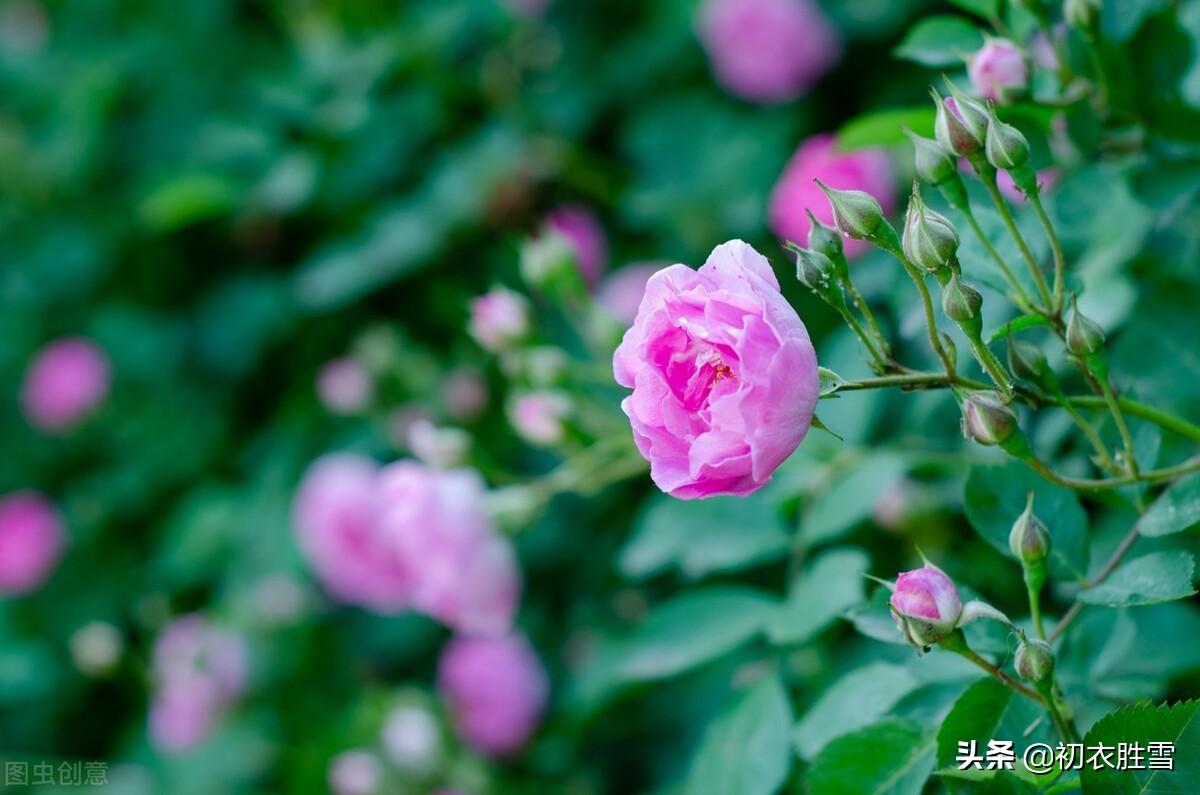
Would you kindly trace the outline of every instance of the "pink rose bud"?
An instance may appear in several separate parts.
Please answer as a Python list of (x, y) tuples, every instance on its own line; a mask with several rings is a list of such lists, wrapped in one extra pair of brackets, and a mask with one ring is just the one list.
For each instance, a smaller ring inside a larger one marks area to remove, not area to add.
[(785, 102), (801, 96), (837, 62), (841, 53), (841, 40), (838, 30), (828, 20), (818, 4), (812, 0), (707, 0), (701, 8), (698, 22), (700, 39), (706, 51), (717, 82), (733, 94), (748, 101), (765, 104)]
[(428, 709), (413, 705), (396, 707), (387, 717), (381, 733), (382, 744), (389, 760), (398, 767), (406, 770), (421, 771), (430, 768), (440, 752), (442, 741), (440, 726)]
[(375, 795), (382, 792), (381, 787), (384, 777), (383, 767), (379, 759), (371, 752), (361, 749), (353, 749), (341, 753), (331, 762), (328, 772), (328, 781), (332, 795)]
[(570, 400), (561, 393), (546, 391), (539, 391), (518, 396), (510, 405), (509, 416), (513, 426), (523, 439), (535, 445), (553, 445), (562, 441), (565, 435), (565, 427), (564, 422), (571, 412)]
[(379, 468), (373, 460), (359, 455), (340, 453), (320, 457), (309, 467), (297, 492), (293, 510), (294, 522), (301, 550), (324, 587), (337, 599), (363, 606), (376, 612), (388, 614), (409, 610), (415, 578), (408, 558), (403, 555), (380, 521)]
[[(825, 224), (834, 224), (834, 216), (831, 205), (814, 180), (818, 179), (835, 189), (860, 190), (872, 195), (880, 204), (885, 215), (895, 211), (895, 199), (893, 191), (893, 172), (889, 158), (881, 149), (865, 149), (842, 153), (837, 151), (835, 135), (821, 134), (808, 138), (794, 154), (774, 187), (770, 197), (769, 222), (772, 230), (779, 239), (802, 243), (808, 239), (812, 226), (808, 212)], [(843, 247), (846, 256), (853, 258), (869, 249), (869, 242), (845, 239)]]
[(962, 403), (962, 429), (964, 437), (986, 446), (1002, 444), (1008, 440), (1019, 430), (1015, 413), (992, 393), (971, 392)]
[(441, 386), (442, 401), (447, 413), (451, 418), (462, 421), (474, 419), (486, 408), (489, 396), (487, 383), (479, 371), (469, 367), (460, 367), (447, 374)]
[(461, 632), (476, 634), (501, 634), (509, 630), (520, 596), (520, 574), (511, 540), (497, 533), (485, 511), (483, 483), (476, 473), (467, 470), (437, 471), (411, 461), (401, 461), (384, 468), (380, 475), (379, 496), (381, 503), (380, 526), (387, 540), (412, 574), (411, 605)]
[(498, 352), (508, 349), (521, 342), (530, 331), (529, 309), (527, 302), (520, 294), (504, 288), (498, 287), (472, 301), (469, 331), (479, 344), (487, 350)]
[(968, 68), (968, 75), (973, 86), (980, 95), (994, 102), (1007, 103), (1025, 91), (1029, 78), (1029, 70), (1021, 51), (1014, 43), (1006, 39), (991, 39), (971, 57)]
[(583, 208), (575, 206), (565, 206), (554, 209), (547, 213), (543, 223), (543, 233), (550, 232), (562, 236), (569, 245), (581, 274), (589, 285), (594, 286), (598, 283), (607, 263), (607, 239), (602, 226), (591, 212)]
[(944, 572), (927, 562), (921, 569), (901, 573), (897, 578), (890, 600), (890, 605), (898, 626), (908, 642), (919, 649), (926, 648), (935, 644), (956, 628), (962, 615), (963, 606), (954, 584)]
[(40, 350), (25, 375), (21, 390), (24, 413), (31, 424), (40, 429), (48, 431), (64, 431), (75, 425), (104, 399), (109, 389), (110, 371), (108, 359), (100, 349), (89, 341), (77, 338), (65, 338), (54, 341)]
[(523, 636), (515, 634), (496, 638), (457, 637), (449, 642), (442, 653), (438, 666), (438, 689), (449, 710), (456, 730), (463, 740), (481, 752), (496, 757), (509, 756), (520, 750), (536, 729), (547, 701), (549, 686), (546, 674), (534, 650)]
[(343, 357), (330, 362), (321, 369), (317, 381), (317, 393), (322, 402), (331, 413), (342, 415), (350, 415), (363, 411), (373, 399), (374, 386), (371, 376), (362, 364), (350, 357)]
[(56, 509), (40, 494), (29, 490), (14, 492), (0, 498), (0, 595), (17, 595), (32, 591), (46, 580), (57, 564), (62, 554), (66, 539), (61, 518)]
[(804, 437), (811, 423), (819, 391), (816, 355), (803, 322), (779, 291), (779, 285), (768, 261), (745, 242), (734, 240), (718, 246), (698, 272), (679, 264), (663, 269), (650, 278), (637, 318), (614, 355), (614, 379), (634, 391), (621, 405), (630, 420), (636, 444), (651, 465), (651, 477), (660, 489), (681, 499), (694, 499), (720, 494), (747, 494), (763, 486)]
[(632, 323), (636, 315), (649, 278), (656, 272), (665, 267), (666, 263), (637, 263), (625, 267), (609, 275), (601, 284), (596, 295), (597, 302), (613, 317), (626, 326)]

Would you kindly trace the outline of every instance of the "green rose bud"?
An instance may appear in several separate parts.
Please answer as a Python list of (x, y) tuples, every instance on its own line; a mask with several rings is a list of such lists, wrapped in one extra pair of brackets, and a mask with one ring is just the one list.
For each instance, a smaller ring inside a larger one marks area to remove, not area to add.
[(1035, 639), (1023, 639), (1018, 647), (1014, 662), (1016, 670), (1020, 676), (1030, 682), (1039, 683), (1048, 679), (1052, 674), (1055, 663), (1054, 653), (1049, 644), (1044, 641)]
[(957, 167), (953, 155), (936, 140), (923, 137), (906, 128), (903, 130), (914, 146), (915, 171), (921, 180), (931, 185), (937, 186), (958, 176)]
[(1068, 351), (1077, 356), (1086, 357), (1096, 353), (1104, 348), (1105, 336), (1103, 329), (1096, 323), (1082, 314), (1075, 303), (1066, 331), (1066, 340)]
[(839, 282), (835, 277), (836, 269), (830, 258), (819, 252), (795, 247), (791, 249), (796, 257), (797, 279), (833, 307), (844, 307), (844, 299)]
[(903, 235), (903, 250), (908, 260), (927, 273), (936, 273), (956, 261), (959, 239), (953, 224), (944, 216), (926, 207), (920, 195), (919, 186), (915, 183), (906, 214)]
[(1033, 500), (1034, 494), (1030, 493), (1025, 510), (1014, 523), (1010, 531), (1009, 546), (1014, 556), (1024, 564), (1036, 564), (1045, 560), (1050, 550), (1050, 537), (1046, 526), (1033, 512)]
[(1010, 335), (1008, 339), (1008, 364), (1013, 373), (1020, 379), (1041, 385), (1046, 382), (1046, 376), (1049, 371), (1049, 366), (1045, 355), (1039, 347), (1030, 343), (1021, 341)]
[(996, 168), (1011, 171), (1027, 165), (1029, 161), (1029, 145), (1024, 135), (1015, 127), (1000, 120), (996, 114), (994, 107), (989, 107), (988, 112), (989, 121), (986, 135), (985, 150), (988, 161)]
[(954, 274), (944, 288), (942, 295), (942, 302), (943, 310), (948, 317), (961, 325), (968, 325), (980, 320), (980, 312), (983, 298), (980, 292), (961, 279), (958, 274)]
[(1017, 419), (1014, 411), (990, 393), (972, 392), (962, 403), (962, 429), (965, 437), (987, 446), (1002, 444), (1010, 438), (1017, 429)]
[(818, 179), (814, 181), (826, 195), (832, 208), (836, 227), (845, 235), (854, 239), (867, 240), (874, 238), (882, 225), (886, 223), (881, 206), (876, 199), (864, 191), (852, 190), (839, 190), (831, 188)]
[(810, 230), (808, 238), (808, 248), (825, 256), (835, 261), (843, 255), (843, 242), (836, 229), (823, 223), (816, 218), (811, 211), (805, 210), (810, 220)]
[(948, 82), (953, 96), (943, 99), (931, 88), (931, 93), (937, 106), (937, 114), (935, 122), (935, 135), (939, 144), (954, 155), (967, 156), (982, 151), (986, 136), (988, 121), (987, 113), (979, 103), (961, 94), (953, 85)]

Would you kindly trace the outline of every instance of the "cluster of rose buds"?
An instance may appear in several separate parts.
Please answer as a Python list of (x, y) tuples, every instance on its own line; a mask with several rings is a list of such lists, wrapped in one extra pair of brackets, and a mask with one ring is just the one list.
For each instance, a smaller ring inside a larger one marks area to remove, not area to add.
[(161, 631), (154, 645), (153, 670), (156, 688), (150, 708), (149, 723), (150, 737), (156, 746), (164, 751), (177, 752), (193, 747), (205, 739), (221, 716), (244, 691), (247, 677), (247, 652), (241, 636), (213, 624), (197, 613), (179, 617)]
[(494, 529), (483, 506), (484, 486), (476, 474), (466, 470), (437, 470), (412, 461), (401, 461), (382, 468), (369, 458), (341, 452), (318, 459), (307, 472), (296, 496), (294, 514), (300, 545), (321, 582), (334, 597), (385, 614), (417, 609), (463, 632), (500, 633), (508, 630), (519, 601), (520, 575), (511, 542)]

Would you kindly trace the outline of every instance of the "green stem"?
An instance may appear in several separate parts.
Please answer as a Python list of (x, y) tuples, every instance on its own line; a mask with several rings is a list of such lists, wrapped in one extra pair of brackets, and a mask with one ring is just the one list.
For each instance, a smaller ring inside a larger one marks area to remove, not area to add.
[(842, 284), (843, 288), (850, 296), (853, 303), (862, 314), (876, 342), (885, 358), (890, 358), (891, 352), (889, 344), (868, 304), (847, 275), (839, 273), (839, 280)]
[(1052, 249), (1055, 268), (1052, 311), (1056, 316), (1062, 312), (1064, 299), (1065, 260), (1060, 242), (1037, 192), (1033, 190), (1028, 197), (1044, 229)]
[[(1117, 397), (1117, 404), (1122, 411), (1153, 423), (1193, 441), (1200, 442), (1200, 426), (1176, 416), (1126, 397)], [(1071, 405), (1083, 408), (1106, 408), (1108, 404), (1105, 398), (1098, 396), (1087, 395), (1067, 397), (1066, 401)]]
[(1058, 485), (1075, 490), (1086, 491), (1101, 491), (1140, 483), (1156, 483), (1174, 479), (1200, 470), (1200, 456), (1193, 457), (1178, 465), (1142, 472), (1137, 475), (1132, 474), (1100, 479), (1092, 479), (1078, 478), (1062, 475), (1049, 468), (1046, 464), (1035, 457), (1031, 456), (1024, 459), (1029, 466), (1048, 480)]
[(1049, 677), (1036, 685), (1042, 697), (1056, 729), (1064, 743), (1079, 742), (1079, 737), (1072, 722), (1066, 719), (1059, 707), (1054, 691), (1053, 679)]
[(985, 659), (969, 648), (953, 650), (958, 654), (979, 667), (1005, 685), (1017, 692), (1045, 706), (1047, 702), (1043, 696), (1027, 686), (1015, 680), (1002, 670)]
[(872, 369), (881, 373), (886, 371), (887, 367), (886, 360), (876, 348), (871, 336), (867, 333), (852, 312), (844, 305), (835, 308), (858, 337), (872, 359)]
[(1109, 409), (1117, 426), (1124, 448), (1126, 459), (1126, 465), (1130, 474), (1136, 478), (1138, 474), (1138, 467), (1134, 453), (1132, 438), (1118, 402), (1107, 377), (1100, 379), (1100, 384), (1105, 402)]
[(963, 214), (975, 234), (1000, 270), (1014, 292), (1015, 302), (1022, 312), (1029, 314), (1035, 313), (1032, 300), (983, 231), (968, 204), (964, 203), (964, 206), (958, 207), (959, 212)]
[(1118, 470), (1117, 465), (1101, 439), (1089, 422), (1075, 409), (1072, 401), (1060, 393), (1057, 397), (1060, 404), (1080, 429), (1091, 444), (1099, 459), (1102, 468), (1110, 472)]
[[(1043, 584), (1029, 566), (1024, 566), (1023, 570), (1032, 620), (1038, 637), (1044, 640), (1046, 636), (1043, 623), (1040, 606), (1040, 591)], [(1044, 574), (1040, 580), (1044, 580)]]
[(1040, 268), (1027, 244), (1019, 230), (996, 183), (995, 173), (986, 176), (979, 174), (980, 179), (997, 209), (1008, 231), (1013, 238), (1027, 263), (1034, 279), (1044, 307), (1043, 314), (1053, 315), (1053, 303), (1050, 291)]
[(1012, 381), (1008, 376), (1004, 367), (979, 337), (969, 339), (972, 349), (980, 363), (998, 388), (1006, 402), (1012, 399), (1013, 393)]
[(956, 376), (955, 363), (944, 348), (939, 337), (931, 296), (922, 276), (902, 253), (892, 252), (900, 261), (912, 279), (921, 296), (923, 308), (931, 346), (944, 366), (948, 378), (952, 381)]
[[(1118, 566), (1140, 536), (1136, 523), (1121, 541), (1108, 560), (1097, 574), (1084, 583), (1083, 589), (1094, 587), (1104, 581)], [(1082, 602), (1076, 600), (1068, 611), (1050, 633), (1048, 640), (1052, 642), (1061, 636), (1074, 620), (1082, 609)]]

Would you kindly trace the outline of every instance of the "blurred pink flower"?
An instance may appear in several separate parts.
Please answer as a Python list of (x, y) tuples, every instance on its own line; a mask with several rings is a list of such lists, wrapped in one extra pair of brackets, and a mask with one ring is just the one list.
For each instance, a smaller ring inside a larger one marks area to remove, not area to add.
[(22, 386), (22, 401), (25, 415), (32, 425), (47, 431), (65, 430), (76, 424), (105, 398), (109, 388), (110, 372), (108, 359), (100, 349), (90, 341), (80, 338), (62, 338), (47, 345), (41, 349), (26, 372)]
[(411, 461), (399, 461), (384, 468), (380, 474), (381, 529), (412, 572), (412, 606), (463, 633), (498, 634), (508, 630), (518, 605), (520, 590), (520, 574), (511, 541), (497, 533), (484, 510), (484, 483), (470, 470), (437, 471)]
[(408, 428), (407, 437), (408, 448), (419, 460), (433, 467), (446, 468), (458, 466), (463, 463), (470, 449), (471, 436), (461, 429), (435, 425), (427, 419), (422, 418), (411, 423)]
[(364, 456), (346, 453), (335, 453), (318, 458), (307, 470), (296, 496), (293, 514), (301, 548), (321, 583), (334, 597), (383, 613), (399, 612), (409, 608), (415, 575), (411, 572), (408, 560), (385, 531), (380, 521), (379, 479), (381, 470), (374, 461)]
[(469, 332), (484, 349), (496, 352), (504, 350), (521, 341), (529, 333), (529, 311), (527, 302), (519, 293), (497, 286), (487, 293), (474, 299), (470, 309)]
[(597, 292), (596, 301), (615, 318), (625, 325), (631, 324), (636, 316), (648, 280), (653, 274), (669, 263), (634, 263), (614, 272), (604, 279)]
[(345, 415), (355, 414), (365, 409), (373, 398), (374, 386), (370, 375), (362, 364), (350, 357), (343, 357), (331, 361), (322, 368), (317, 378), (317, 392), (322, 402), (329, 411), (336, 414)]
[[(997, 173), (997, 185), (1002, 194), (1011, 201), (1015, 203), (1023, 203), (1027, 201), (1025, 194), (1015, 185), (1009, 172), (1000, 169)], [(1042, 194), (1052, 191), (1057, 185), (1061, 178), (1061, 171), (1053, 166), (1037, 172), (1036, 176), (1039, 184), (1039, 189)]]
[(482, 753), (499, 757), (511, 755), (520, 750), (536, 729), (548, 698), (549, 684), (546, 674), (533, 648), (522, 635), (514, 634), (496, 638), (474, 638), (458, 637), (451, 640), (442, 652), (438, 667), (438, 689), (449, 710), (456, 730), (465, 741)]
[(607, 264), (607, 239), (603, 228), (593, 213), (586, 209), (576, 206), (562, 206), (548, 212), (543, 223), (543, 230), (559, 234), (568, 241), (574, 254), (581, 273), (588, 284), (593, 286), (597, 284)]
[(571, 412), (570, 400), (562, 393), (550, 391), (538, 391), (519, 395), (511, 402), (509, 409), (510, 421), (520, 436), (530, 443), (541, 445), (553, 445), (563, 440), (565, 433), (564, 421)]
[(1004, 103), (1009, 101), (1026, 88), (1029, 77), (1029, 71), (1021, 50), (1012, 42), (1006, 39), (991, 39), (971, 57), (968, 66), (968, 74), (975, 91), (993, 102)]
[(763, 486), (808, 432), (818, 396), (817, 359), (804, 324), (780, 293), (778, 283), (765, 257), (737, 239), (718, 246), (698, 272), (680, 264), (661, 270), (649, 280), (639, 313), (613, 357), (616, 382), (635, 391), (621, 403), (631, 423), (637, 447), (650, 462), (652, 479), (662, 490), (685, 500), (721, 494), (747, 494)]
[(700, 10), (699, 34), (717, 81), (730, 92), (747, 101), (770, 104), (792, 100), (802, 95), (838, 61), (841, 51), (840, 33), (828, 20), (818, 4), (812, 0), (706, 0)]
[(328, 782), (333, 795), (376, 795), (383, 781), (383, 767), (378, 758), (372, 753), (363, 749), (352, 749), (341, 753), (331, 761), (328, 771)]
[(189, 614), (176, 619), (159, 634), (154, 647), (153, 669), (157, 687), (150, 707), (149, 728), (152, 741), (160, 749), (178, 752), (194, 746), (206, 737), (218, 719), (245, 689), (247, 673), (246, 647), (241, 636), (213, 624), (199, 614)]
[[(878, 200), (886, 215), (895, 211), (892, 165), (886, 153), (877, 149), (864, 149), (843, 153), (837, 152), (835, 135), (826, 133), (812, 136), (803, 143), (789, 161), (773, 189), (770, 199), (769, 224), (778, 238), (806, 246), (811, 225), (806, 209), (823, 223), (833, 226), (833, 213), (826, 197), (813, 180), (819, 179), (835, 189), (865, 191)], [(862, 253), (871, 247), (865, 240), (844, 239), (844, 249), (847, 256), (852, 257)]]
[(481, 373), (476, 369), (469, 367), (459, 367), (449, 372), (441, 384), (441, 397), (447, 413), (451, 417), (459, 421), (472, 419), (479, 415), (486, 407), (488, 399), (488, 386)]
[(61, 518), (54, 506), (39, 493), (26, 490), (11, 493), (0, 498), (0, 594), (12, 595), (26, 593), (38, 587), (49, 576), (61, 557), (66, 539)]

